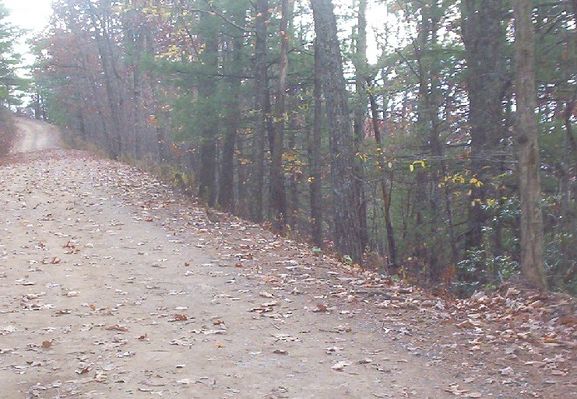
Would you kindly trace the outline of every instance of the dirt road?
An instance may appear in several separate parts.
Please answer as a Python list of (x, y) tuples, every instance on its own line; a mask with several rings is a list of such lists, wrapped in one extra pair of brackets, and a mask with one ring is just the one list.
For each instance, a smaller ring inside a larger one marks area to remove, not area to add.
[[(498, 394), (500, 387), (475, 386), (477, 376), (464, 372), (465, 365), (444, 363), (427, 354), (386, 338), (385, 328), (364, 317), (364, 302), (353, 300), (347, 285), (359, 281), (328, 264), (302, 256), (308, 249), (287, 240), (280, 240), (259, 228), (222, 215), (210, 216), (152, 178), (132, 168), (75, 151), (56, 150), (22, 155), (22, 159), (0, 166), (0, 344), (0, 397), (5, 398), (293, 398), (391, 398), (512, 397)], [(57, 135), (45, 125), (22, 120), (25, 135), (16, 151), (35, 150), (54, 146)], [(526, 385), (513, 391), (526, 392), (516, 397), (532, 397)], [(410, 325), (402, 335), (411, 336)]]
[[(42, 397), (116, 398), (162, 396), (170, 398), (338, 398), (399, 397), (414, 390), (418, 398), (443, 398), (435, 370), (427, 370), (424, 364), (399, 362), (401, 356), (369, 332), (352, 330), (345, 316), (334, 314), (321, 315), (305, 310), (311, 300), (290, 292), (269, 290), (246, 278), (241, 269), (220, 258), (213, 248), (199, 248), (199, 236), (176, 236), (158, 223), (147, 222), (132, 205), (123, 203), (115, 189), (106, 184), (109, 179), (101, 161), (63, 154), (63, 158), (48, 153), (34, 161), (1, 168), (0, 177), (5, 186), (0, 199), (2, 205), (0, 287), (0, 378), (3, 398)], [(54, 131), (32, 121), (19, 121), (25, 135), (15, 151), (37, 150), (54, 146)], [(163, 218), (162, 210), (153, 214)]]
[(51, 125), (40, 121), (24, 118), (16, 118), (15, 122), (17, 130), (17, 140), (11, 150), (11, 154), (37, 151), (60, 148), (60, 135), (57, 129)]

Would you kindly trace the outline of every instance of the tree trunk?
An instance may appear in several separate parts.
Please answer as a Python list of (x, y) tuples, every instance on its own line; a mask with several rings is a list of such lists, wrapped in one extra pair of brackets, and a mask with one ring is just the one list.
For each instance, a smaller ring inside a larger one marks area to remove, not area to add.
[(277, 232), (283, 232), (287, 221), (287, 203), (283, 164), (284, 140), (285, 126), (287, 118), (286, 111), (286, 102), (289, 38), (288, 25), (293, 3), (291, 0), (281, 0), (281, 19), (279, 33), (281, 40), (281, 44), (279, 66), (279, 77), (277, 97), (275, 113), (275, 123), (271, 148), (271, 206), (273, 213), (273, 229)]
[(538, 129), (535, 111), (537, 107), (536, 103), (534, 29), (532, 21), (532, 0), (514, 0), (513, 5), (515, 21), (515, 31), (516, 93), (517, 115), (516, 135), (519, 146), (519, 165), (521, 209), (521, 267), (523, 275), (530, 285), (543, 290), (547, 289), (547, 283), (544, 271), (543, 240), (543, 225), (540, 201), (540, 190)]
[(356, 262), (362, 262), (362, 241), (358, 209), (360, 209), (360, 200), (356, 194), (354, 183), (355, 176), (354, 167), (355, 162), (354, 143), (350, 121), (349, 105), (347, 99), (346, 83), (344, 78), (342, 57), (339, 44), (336, 18), (331, 0), (312, 0), (311, 2), (322, 71), (321, 76), (326, 102), (330, 135), (332, 188), (334, 201), (333, 208), (333, 215), (335, 231), (334, 238), (336, 248), (344, 255), (348, 255)]
[(321, 77), (322, 69), (317, 41), (315, 39), (314, 72), (314, 87), (313, 91), (314, 103), (314, 109), (312, 135), (309, 134), (308, 150), (310, 169), (310, 181), (309, 179), (311, 218), (311, 234), (314, 244), (321, 249), (323, 245), (322, 222), (323, 215), (322, 196), (322, 165), (321, 155), (322, 131), (322, 89), (320, 77)]
[(255, 48), (255, 90), (257, 114), (257, 119), (254, 144), (254, 180), (253, 189), (254, 201), (252, 213), (254, 220), (258, 223), (262, 222), (263, 218), (263, 193), (265, 166), (265, 145), (267, 133), (270, 137), (270, 116), (271, 110), (269, 94), (269, 82), (267, 68), (267, 39), (268, 31), (267, 27), (269, 20), (269, 0), (257, 0), (256, 5), (255, 30), (256, 37)]
[(369, 99), (373, 125), (373, 131), (377, 147), (378, 167), (380, 175), (380, 183), (383, 200), (383, 208), (388, 249), (388, 265), (390, 269), (398, 269), (398, 263), (397, 248), (392, 220), (390, 211), (391, 201), (391, 190), (387, 186), (387, 179), (385, 173), (388, 167), (385, 162), (384, 155), (384, 147), (378, 120), (379, 122), (379, 113), (375, 97), (369, 90)]
[[(364, 141), (366, 116), (367, 112), (367, 93), (366, 84), (368, 72), (367, 49), (367, 22), (366, 18), (367, 0), (360, 0), (358, 8), (356, 40), (353, 60), (355, 67), (356, 78), (355, 80), (356, 92), (354, 108), (354, 122), (353, 122), (355, 154), (360, 154), (362, 151), (362, 145)], [(354, 184), (355, 194), (360, 200), (360, 205), (358, 211), (358, 217), (360, 225), (361, 243), (364, 252), (368, 242), (367, 209), (364, 186), (364, 163), (361, 157), (356, 156), (354, 168), (355, 174)]]
[(504, 55), (505, 33), (502, 20), (504, 11), (503, 0), (462, 0), (462, 35), (466, 50), (465, 55), (467, 66), (466, 80), (470, 105), (469, 122), (471, 129), (471, 172), (481, 182), (481, 186), (473, 185), (471, 199), (472, 205), (469, 209), (469, 231), (467, 235), (466, 245), (468, 249), (479, 248), (482, 242), (482, 232), (487, 220), (487, 215), (482, 205), (488, 196), (495, 196), (495, 191), (490, 189), (492, 183), (491, 178), (497, 174), (498, 156), (497, 151), (501, 140), (505, 134), (505, 128), (503, 122), (502, 104), (505, 80), (505, 64)]
[(199, 98), (200, 104), (198, 104), (198, 123), (201, 136), (200, 156), (201, 160), (199, 179), (199, 197), (206, 202), (209, 207), (213, 207), (216, 203), (217, 193), (216, 185), (217, 141), (217, 123), (213, 113), (213, 106), (214, 96), (216, 89), (216, 81), (212, 75), (218, 68), (218, 48), (219, 40), (215, 26), (216, 22), (215, 17), (209, 16), (203, 16), (205, 19), (203, 25), (206, 33), (205, 42), (205, 48), (201, 56), (202, 58), (203, 72), (198, 87)]
[[(242, 32), (238, 32), (236, 37), (232, 38), (232, 55), (230, 61), (228, 83), (229, 94), (226, 113), (226, 132), (223, 145), (222, 154), (222, 160), (220, 172), (220, 184), (218, 201), (221, 209), (228, 212), (233, 213), (235, 203), (234, 198), (234, 175), (235, 169), (234, 154), (241, 117), (240, 100), (242, 66), (242, 53), (243, 41)], [(245, 11), (241, 9), (235, 16), (235, 22), (241, 26), (245, 26)]]
[(102, 69), (111, 120), (109, 140), (107, 144), (110, 154), (113, 159), (118, 159), (121, 157), (123, 148), (122, 143), (122, 122), (121, 118), (122, 104), (121, 83), (118, 72), (114, 64), (114, 55), (112, 49), (111, 39), (107, 30), (109, 25), (107, 22), (109, 10), (97, 10), (91, 2), (86, 2), (102, 65)]

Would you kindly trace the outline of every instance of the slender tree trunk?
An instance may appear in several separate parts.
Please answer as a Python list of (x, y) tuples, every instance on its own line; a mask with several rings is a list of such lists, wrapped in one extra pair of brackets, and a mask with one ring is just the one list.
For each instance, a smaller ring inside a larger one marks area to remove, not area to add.
[(440, 74), (441, 70), (440, 57), (437, 53), (439, 25), (442, 15), (442, 9), (439, 3), (440, 0), (431, 0), (430, 27), (431, 31), (429, 84), (430, 86), (430, 92), (426, 98), (428, 112), (431, 125), (429, 141), (431, 153), (434, 161), (430, 165), (430, 177), (432, 181), (430, 183), (430, 204), (431, 217), (430, 230), (432, 239), (428, 254), (431, 280), (436, 282), (440, 281), (445, 265), (442, 259), (442, 252), (437, 250), (444, 240), (441, 236), (442, 232), (441, 228), (442, 202), (438, 186), (444, 169), (444, 149), (440, 139), (441, 129), (441, 123), (439, 115), (442, 104), (440, 88)]
[[(232, 55), (229, 68), (231, 76), (228, 79), (228, 87), (230, 91), (226, 114), (226, 132), (223, 145), (220, 175), (220, 184), (218, 201), (221, 209), (230, 213), (234, 213), (234, 180), (235, 166), (234, 155), (238, 132), (241, 118), (240, 99), (242, 64), (241, 54), (243, 45), (242, 32), (238, 32), (236, 37), (232, 39)], [(245, 23), (244, 11), (235, 16), (235, 22), (243, 27)]]
[[(428, 59), (430, 56), (429, 45), (429, 36), (431, 31), (430, 10), (430, 0), (428, 0), (422, 4), (417, 41), (417, 46), (415, 50), (418, 66), (418, 92), (416, 128), (418, 137), (418, 141), (423, 152), (430, 150), (430, 146), (429, 135), (432, 130), (432, 124), (430, 119), (429, 82), (429, 71)], [(422, 262), (427, 262), (430, 242), (430, 236), (427, 232), (427, 219), (430, 215), (430, 203), (427, 189), (428, 183), (428, 176), (427, 171), (423, 168), (419, 168), (415, 171), (416, 175), (416, 182), (414, 202), (411, 206), (415, 221), (413, 244), (414, 246), (414, 255)]]
[(122, 136), (122, 120), (121, 116), (122, 104), (121, 84), (118, 72), (114, 64), (114, 57), (108, 31), (107, 14), (108, 10), (97, 10), (91, 2), (87, 1), (86, 3), (91, 21), (102, 65), (102, 69), (111, 120), (108, 148), (113, 159), (117, 159), (121, 157), (123, 149)]
[(334, 236), (336, 248), (344, 255), (348, 255), (356, 262), (362, 262), (362, 241), (360, 223), (358, 216), (360, 201), (354, 187), (355, 174), (354, 169), (355, 159), (353, 134), (350, 122), (349, 104), (347, 98), (346, 84), (343, 72), (343, 64), (338, 37), (336, 18), (331, 0), (312, 0), (313, 15), (322, 71), (321, 77), (326, 101), (330, 136), (332, 189), (334, 201), (333, 208), (333, 215), (335, 230)]
[(398, 266), (398, 261), (397, 248), (392, 220), (390, 211), (391, 201), (391, 191), (387, 186), (387, 179), (385, 173), (389, 166), (385, 164), (384, 153), (384, 147), (381, 135), (381, 130), (379, 126), (379, 114), (375, 96), (369, 91), (369, 99), (372, 118), (374, 135), (377, 146), (378, 167), (380, 175), (380, 183), (383, 200), (383, 208), (385, 223), (387, 241), (389, 257), (388, 256), (389, 267), (396, 270)]
[(256, 6), (255, 29), (256, 38), (255, 47), (255, 89), (257, 113), (257, 120), (254, 145), (254, 180), (253, 189), (254, 201), (252, 213), (254, 220), (258, 223), (262, 222), (263, 218), (263, 191), (265, 171), (265, 146), (267, 133), (270, 137), (271, 111), (269, 93), (269, 82), (267, 68), (267, 39), (268, 31), (267, 27), (269, 19), (269, 0), (256, 0)]
[(206, 19), (203, 24), (206, 29), (205, 48), (202, 54), (202, 63), (204, 71), (203, 75), (200, 79), (199, 88), (199, 94), (201, 101), (198, 114), (199, 128), (201, 135), (199, 189), (199, 197), (206, 202), (209, 207), (213, 207), (216, 203), (217, 193), (216, 185), (217, 161), (217, 122), (212, 113), (213, 104), (216, 87), (215, 80), (211, 75), (218, 69), (218, 48), (219, 40), (216, 29), (213, 25), (215, 22), (215, 17), (209, 16), (202, 16)]
[(279, 77), (275, 117), (275, 125), (271, 149), (271, 206), (273, 213), (273, 229), (278, 232), (283, 232), (287, 221), (287, 203), (283, 164), (284, 140), (285, 126), (287, 118), (286, 111), (286, 102), (288, 59), (289, 35), (288, 29), (289, 19), (292, 13), (292, 8), (293, 2), (290, 0), (281, 0), (281, 19), (279, 33), (281, 40), (281, 44), (279, 66)]
[[(292, 231), (296, 231), (298, 228), (300, 203), (299, 198), (299, 183), (300, 177), (297, 171), (293, 170), (291, 174), (290, 178), (287, 182), (287, 221)], [(297, 147), (297, 132), (303, 129), (301, 125), (300, 127), (298, 114), (293, 113), (289, 119), (287, 141), (288, 151), (292, 154), (298, 154)]]
[[(89, 83), (92, 96), (96, 99), (95, 103), (96, 113), (101, 124), (101, 132), (106, 142), (104, 143), (99, 143), (106, 149), (108, 144), (107, 142), (111, 139), (111, 135), (109, 131), (108, 123), (109, 119), (105, 115), (105, 109), (106, 105), (99, 101), (99, 95), (98, 84), (92, 74), (88, 73), (86, 78)], [(84, 70), (89, 71), (88, 67), (89, 63), (88, 56), (82, 53), (80, 62)]]
[(250, 195), (248, 194), (250, 190), (250, 166), (242, 160), (247, 158), (250, 152), (247, 149), (245, 152), (245, 144), (246, 140), (241, 136), (238, 136), (236, 145), (239, 155), (237, 163), (237, 176), (236, 180), (237, 190), (236, 190), (238, 202), (235, 206), (236, 212), (240, 216), (248, 219), (252, 216), (250, 206)]
[[(356, 92), (354, 108), (354, 120), (353, 122), (355, 153), (360, 155), (363, 150), (362, 145), (364, 141), (366, 116), (367, 112), (367, 93), (366, 84), (368, 72), (367, 49), (367, 22), (366, 18), (367, 4), (367, 0), (360, 0), (358, 7), (357, 26), (355, 52), (353, 59), (356, 71)], [(360, 205), (358, 211), (358, 216), (360, 224), (361, 244), (364, 251), (368, 243), (367, 208), (364, 185), (364, 163), (361, 156), (355, 156), (355, 175), (354, 184), (355, 194), (360, 200)]]
[(540, 200), (540, 190), (538, 129), (535, 111), (537, 107), (536, 103), (534, 29), (532, 21), (532, 0), (513, 0), (513, 5), (515, 21), (515, 43), (517, 120), (516, 133), (519, 149), (519, 164), (521, 208), (521, 267), (523, 275), (530, 285), (543, 290), (547, 289), (547, 283), (544, 271), (543, 240), (543, 224)]

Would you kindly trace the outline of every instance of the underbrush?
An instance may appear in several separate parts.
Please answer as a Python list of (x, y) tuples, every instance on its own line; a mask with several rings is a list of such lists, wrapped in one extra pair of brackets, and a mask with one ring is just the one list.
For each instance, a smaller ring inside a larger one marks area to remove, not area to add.
[(151, 160), (127, 158), (128, 159), (123, 159), (123, 161), (149, 173), (156, 177), (165, 183), (189, 196), (193, 196), (195, 192), (195, 175), (178, 166), (167, 164), (159, 164)]
[(64, 148), (71, 149), (86, 151), (90, 153), (103, 158), (107, 158), (108, 156), (104, 150), (99, 146), (89, 141), (83, 139), (76, 135), (65, 131), (61, 126), (62, 136), (62, 143)]
[(0, 109), (0, 156), (4, 156), (10, 152), (16, 136), (16, 129), (12, 118), (12, 114), (8, 110), (4, 109)]

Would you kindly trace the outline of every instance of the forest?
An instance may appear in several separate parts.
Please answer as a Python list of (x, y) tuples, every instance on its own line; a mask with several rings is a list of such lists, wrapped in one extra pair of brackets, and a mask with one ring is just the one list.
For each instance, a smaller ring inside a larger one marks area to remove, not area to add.
[(313, 243), (314, 251), (338, 254), (343, 262), (386, 273), (425, 286), (463, 296), (518, 278), (537, 288), (577, 293), (577, 142), (577, 0), (55, 0), (51, 26), (31, 42), (36, 56), (31, 87), (35, 116), (61, 126), (70, 145), (96, 149), (114, 159), (127, 161), (152, 171), (211, 209), (233, 214), (268, 227), (276, 233)]
[(16, 106), (21, 106), (23, 103), (22, 98), (28, 89), (29, 80), (21, 77), (18, 73), (21, 63), (21, 57), (14, 47), (14, 43), (22, 32), (18, 28), (8, 21), (9, 11), (1, 1), (0, 4), (0, 156), (5, 155), (9, 150), (15, 135), (15, 129), (10, 116), (10, 108)]

